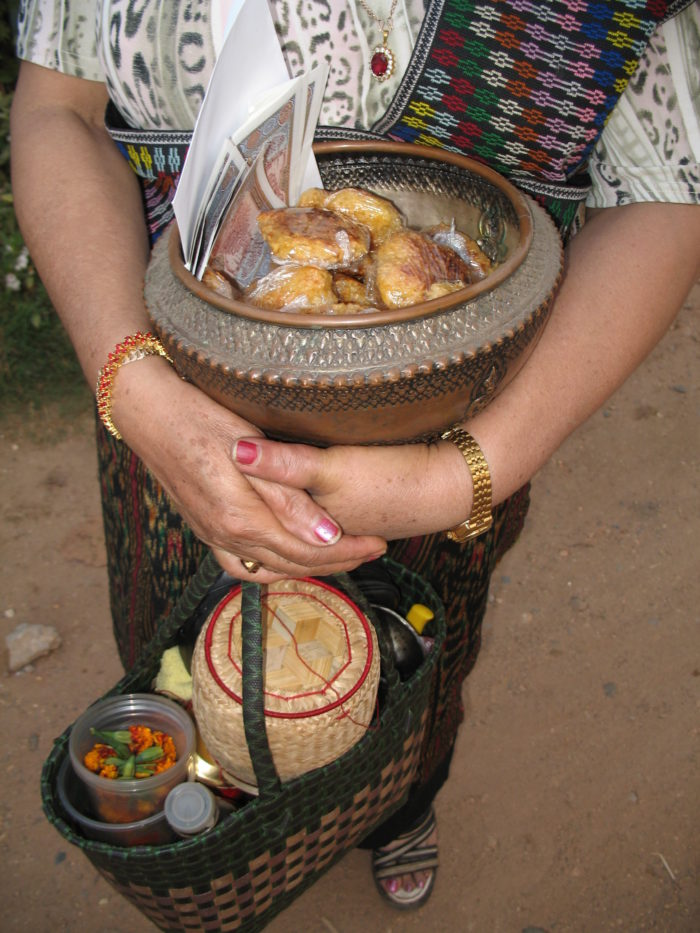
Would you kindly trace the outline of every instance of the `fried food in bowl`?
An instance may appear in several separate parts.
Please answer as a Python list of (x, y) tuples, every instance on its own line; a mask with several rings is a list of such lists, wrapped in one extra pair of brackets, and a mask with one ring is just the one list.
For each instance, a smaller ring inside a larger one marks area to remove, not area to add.
[[(267, 210), (258, 215), (258, 227), (277, 265), (244, 289), (244, 299), (260, 309), (312, 313), (325, 310), (329, 313), (359, 313), (377, 308), (399, 309), (448, 295), (482, 279), (491, 272), (494, 265), (475, 240), (452, 224), (439, 224), (424, 232), (408, 227), (401, 211), (388, 199), (356, 186), (332, 190), (310, 188), (301, 195), (299, 206)], [(203, 281), (218, 294), (226, 296), (226, 255), (215, 257), (223, 271), (211, 264), (205, 270)], [(237, 283), (231, 279), (228, 284), (232, 296), (237, 291)]]
[[(471, 285), (441, 274), (421, 283), (423, 300), (403, 307), (386, 307), (378, 292), (375, 254), (383, 245), (370, 243), (369, 252), (351, 268), (329, 268), (335, 301), (327, 307), (271, 309), (255, 306), (249, 298), (226, 299), (205, 286), (184, 267), (177, 228), (155, 245), (146, 279), (146, 301), (154, 328), (183, 376), (270, 436), (316, 444), (387, 443), (436, 438), (445, 429), (484, 407), (519, 371), (546, 320), (562, 267), (561, 239), (544, 208), (490, 168), (458, 154), (412, 144), (382, 141), (317, 143), (315, 153), (324, 188), (305, 194), (304, 205), (324, 212), (331, 192), (362, 190), (392, 203), (404, 221), (383, 240), (409, 229), (456, 253), (455, 269), (460, 261), (469, 269)], [(472, 240), (478, 248), (477, 258), (460, 248)], [(357, 223), (356, 218), (335, 211), (340, 219)]]
[(352, 267), (366, 256), (370, 247), (370, 234), (368, 228), (336, 212), (319, 208), (290, 207), (261, 212), (258, 217), (258, 226), (276, 261), (316, 266), (320, 268), (343, 268)]

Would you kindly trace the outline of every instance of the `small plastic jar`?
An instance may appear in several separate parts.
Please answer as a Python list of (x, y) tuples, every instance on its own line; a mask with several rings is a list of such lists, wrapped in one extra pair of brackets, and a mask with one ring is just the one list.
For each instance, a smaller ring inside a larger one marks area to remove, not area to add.
[(172, 831), (180, 837), (187, 838), (207, 832), (214, 827), (218, 819), (219, 811), (217, 803), (212, 792), (202, 784), (194, 782), (177, 785), (169, 793), (165, 801), (164, 809), (165, 817)]

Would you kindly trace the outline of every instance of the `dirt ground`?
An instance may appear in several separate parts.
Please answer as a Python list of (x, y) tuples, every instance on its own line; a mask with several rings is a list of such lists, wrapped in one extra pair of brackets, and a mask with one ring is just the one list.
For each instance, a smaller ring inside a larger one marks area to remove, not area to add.
[[(370, 880), (368, 854), (356, 850), (269, 926), (271, 933), (391, 933), (416, 930), (440, 931), (585, 933), (610, 930), (691, 933), (700, 929), (698, 736), (700, 729), (700, 587), (697, 536), (700, 529), (700, 289), (697, 285), (672, 330), (652, 356), (612, 401), (567, 443), (533, 483), (533, 506), (523, 539), (501, 564), (493, 581), (482, 655), (464, 693), (469, 713), (459, 740), (452, 778), (437, 800), (441, 865), (433, 898), (419, 914), (396, 914), (379, 899)], [(67, 845), (41, 814), (38, 774), (55, 737), (120, 675), (111, 637), (90, 412), (68, 424), (36, 418), (20, 427), (6, 421), (0, 429), (0, 630), (4, 636), (22, 622), (43, 622), (59, 629), (63, 646), (25, 672), (0, 675), (0, 826), (2, 931), (85, 933), (143, 933), (154, 928), (98, 876), (82, 854)]]

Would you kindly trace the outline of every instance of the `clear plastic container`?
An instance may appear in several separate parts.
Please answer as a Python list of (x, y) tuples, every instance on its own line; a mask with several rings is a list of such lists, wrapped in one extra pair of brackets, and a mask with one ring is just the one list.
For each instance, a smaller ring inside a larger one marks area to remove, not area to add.
[(159, 811), (145, 819), (129, 823), (109, 823), (96, 820), (91, 816), (90, 805), (85, 786), (75, 775), (69, 758), (67, 756), (60, 767), (57, 779), (57, 793), (66, 817), (76, 830), (89, 839), (120, 846), (159, 845), (170, 843), (177, 839), (166, 818), (164, 810)]
[[(70, 760), (76, 776), (85, 786), (93, 813), (101, 820), (111, 823), (129, 823), (142, 820), (161, 810), (168, 792), (176, 785), (193, 778), (196, 740), (193, 721), (185, 710), (169, 699), (153, 694), (129, 694), (105, 699), (90, 707), (73, 726), (69, 741)], [(101, 777), (88, 769), (83, 762), (84, 757), (97, 741), (90, 730), (123, 730), (136, 723), (171, 734), (176, 747), (177, 758), (174, 764), (165, 771), (148, 778), (117, 780)]]

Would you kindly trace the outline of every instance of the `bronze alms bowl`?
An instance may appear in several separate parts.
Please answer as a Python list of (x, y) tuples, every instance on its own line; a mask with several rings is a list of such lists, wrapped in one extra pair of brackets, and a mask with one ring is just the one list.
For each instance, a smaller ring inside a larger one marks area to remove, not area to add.
[(434, 438), (444, 429), (484, 407), (521, 367), (546, 321), (563, 266), (560, 237), (545, 211), (494, 171), (460, 155), (426, 147), (393, 142), (333, 143), (318, 144), (314, 149), (326, 188), (364, 187), (390, 199), (403, 211), (410, 226), (421, 228), (453, 221), (500, 261), (488, 278), (441, 298), (400, 309), (382, 309), (346, 316), (265, 310), (214, 294), (184, 268), (175, 224), (156, 245), (146, 277), (145, 294), (153, 326), (182, 374), (212, 397), (274, 437), (323, 445), (343, 443), (389, 443)]

